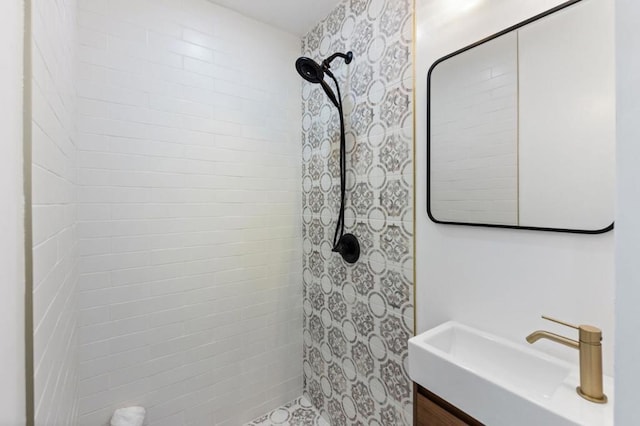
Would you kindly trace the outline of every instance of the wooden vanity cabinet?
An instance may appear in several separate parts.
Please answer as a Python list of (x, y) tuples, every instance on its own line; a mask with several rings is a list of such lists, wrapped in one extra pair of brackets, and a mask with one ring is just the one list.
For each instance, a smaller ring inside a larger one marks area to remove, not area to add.
[(414, 408), (414, 426), (485, 426), (470, 416), (441, 398), (424, 388), (416, 384), (414, 388), (415, 401)]

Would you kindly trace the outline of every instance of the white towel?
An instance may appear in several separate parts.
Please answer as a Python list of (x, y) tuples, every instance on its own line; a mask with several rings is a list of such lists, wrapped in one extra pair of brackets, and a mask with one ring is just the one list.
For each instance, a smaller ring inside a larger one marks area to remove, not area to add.
[(111, 426), (142, 426), (145, 418), (146, 410), (142, 407), (134, 406), (115, 410), (110, 422)]

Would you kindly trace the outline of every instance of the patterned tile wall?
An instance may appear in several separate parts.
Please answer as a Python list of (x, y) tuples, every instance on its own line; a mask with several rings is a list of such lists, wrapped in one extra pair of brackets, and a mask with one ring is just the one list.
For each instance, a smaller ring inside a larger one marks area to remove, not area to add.
[(326, 420), (322, 417), (314, 406), (304, 397), (300, 397), (268, 413), (261, 416), (246, 424), (245, 426), (274, 426), (278, 425), (283, 426), (329, 426)]
[(330, 250), (339, 204), (339, 115), (319, 86), (303, 82), (303, 170), (304, 394), (333, 425), (412, 425), (412, 402), (411, 383), (407, 374), (407, 340), (413, 333), (413, 177), (412, 36), (412, 5), (410, 0), (345, 0), (303, 38), (302, 54), (319, 61), (336, 51), (354, 51), (354, 60), (349, 66), (336, 59), (331, 67), (340, 83), (345, 106), (347, 137), (347, 182), (346, 229), (358, 237), (363, 252), (357, 264), (349, 265)]

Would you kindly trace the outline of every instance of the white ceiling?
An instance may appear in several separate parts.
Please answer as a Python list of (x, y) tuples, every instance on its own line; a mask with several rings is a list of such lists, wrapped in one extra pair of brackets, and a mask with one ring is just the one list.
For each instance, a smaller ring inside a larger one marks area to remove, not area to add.
[(272, 25), (285, 31), (301, 36), (307, 33), (317, 23), (325, 17), (339, 2), (339, 0), (209, 0), (215, 3), (236, 11), (242, 14)]

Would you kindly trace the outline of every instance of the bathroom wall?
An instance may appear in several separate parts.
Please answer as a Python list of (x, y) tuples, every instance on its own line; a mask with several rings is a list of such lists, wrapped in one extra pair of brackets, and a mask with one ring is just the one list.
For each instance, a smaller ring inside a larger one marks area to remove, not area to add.
[(301, 180), (300, 113), (300, 82), (292, 65), (299, 54), (299, 39), (203, 0), (166, 1), (148, 0), (81, 0), (78, 20), (80, 33), (78, 99), (80, 304), (81, 314), (80, 343), (80, 425), (103, 425), (115, 407), (140, 403), (148, 409), (148, 425), (239, 425), (302, 394)]
[(35, 424), (77, 424), (78, 402), (78, 356), (77, 329), (78, 319), (76, 206), (77, 186), (75, 116), (76, 4), (75, 0), (56, 1), (38, 0), (32, 2), (31, 30), (32, 96), (32, 197), (33, 219), (33, 311)]
[(640, 317), (638, 309), (640, 302), (640, 287), (638, 280), (640, 276), (640, 266), (637, 258), (640, 251), (640, 223), (637, 218), (640, 207), (640, 195), (637, 184), (640, 179), (638, 133), (637, 118), (640, 114), (640, 58), (634, 54), (640, 47), (640, 33), (637, 26), (637, 18), (640, 14), (640, 4), (633, 0), (616, 0), (616, 38), (617, 130), (617, 173), (616, 261), (616, 344), (615, 381), (616, 385), (615, 424), (621, 426), (629, 426), (637, 423), (637, 384), (640, 379), (640, 366), (638, 362), (640, 355), (640, 343), (637, 338), (637, 333), (640, 328)]
[[(614, 273), (613, 232), (600, 235), (576, 235), (559, 233), (438, 225), (431, 222), (426, 215), (426, 73), (433, 62), (443, 56), (561, 3), (557, 0), (531, 0), (453, 3), (442, 0), (419, 0), (417, 6), (417, 29), (418, 33), (416, 67), (417, 94), (416, 175), (416, 231), (417, 281), (417, 333), (448, 320), (454, 319), (525, 344), (524, 337), (533, 330), (543, 328), (572, 336), (573, 331), (541, 320), (540, 315), (545, 314), (576, 323), (595, 324), (603, 329), (604, 363), (606, 374), (612, 374), (614, 331), (613, 327)], [(536, 347), (577, 363), (577, 351), (547, 342), (538, 342)], [(609, 9), (609, 20), (614, 17)]]
[(0, 424), (20, 426), (25, 424), (25, 374), (24, 321), (25, 317), (24, 302), (25, 295), (24, 252), (24, 222), (23, 218), (24, 206), (22, 169), (23, 157), (23, 41), (24, 22), (22, 1), (0, 2), (0, 56), (4, 59), (0, 64), (0, 93), (4, 94), (0, 107), (0, 134), (3, 150), (0, 160), (0, 229), (0, 288), (2, 295), (0, 302), (0, 320), (2, 324), (0, 334)]
[(360, 242), (362, 253), (358, 263), (346, 264), (331, 248), (339, 205), (339, 122), (337, 112), (319, 86), (303, 82), (302, 156), (303, 166), (303, 181), (304, 383), (304, 394), (334, 426), (359, 424), (400, 426), (412, 424), (412, 388), (406, 372), (407, 340), (413, 333), (413, 206), (412, 193), (413, 171), (413, 75), (412, 71), (413, 5), (409, 0), (353, 0), (342, 2), (303, 38), (302, 54), (319, 61), (336, 51), (353, 51), (355, 60), (348, 66), (338, 59), (331, 66), (340, 84), (344, 100), (347, 136), (347, 188), (346, 231), (355, 234)]

